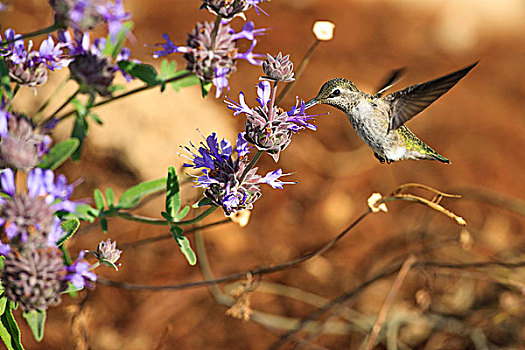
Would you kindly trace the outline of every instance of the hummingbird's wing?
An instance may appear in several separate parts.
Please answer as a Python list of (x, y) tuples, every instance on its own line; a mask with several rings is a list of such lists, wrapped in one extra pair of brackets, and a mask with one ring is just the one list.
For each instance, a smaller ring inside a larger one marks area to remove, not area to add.
[(377, 91), (373, 96), (377, 98), (381, 97), (384, 93), (386, 91), (394, 85), (399, 81), (405, 69), (406, 68), (402, 67), (391, 71), (386, 77), (386, 78), (377, 90)]
[(385, 96), (385, 100), (389, 101), (391, 105), (390, 114), (390, 121), (388, 131), (395, 130), (426, 108), (433, 102), (450, 89), (474, 67), (476, 66), (478, 62), (475, 63), (465, 68), (431, 81), (411, 86), (407, 88)]

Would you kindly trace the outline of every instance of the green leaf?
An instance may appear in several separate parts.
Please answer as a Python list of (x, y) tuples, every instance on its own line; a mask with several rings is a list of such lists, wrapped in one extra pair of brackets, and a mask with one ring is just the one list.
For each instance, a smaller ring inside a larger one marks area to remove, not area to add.
[(181, 221), (188, 213), (190, 209), (190, 207), (189, 206), (185, 206), (184, 208), (177, 213), (175, 217), (176, 221)]
[(75, 138), (71, 138), (67, 140), (57, 144), (51, 148), (47, 155), (44, 156), (38, 166), (39, 167), (45, 169), (49, 169), (53, 170), (65, 162), (75, 151), (79, 145), (79, 140)]
[(202, 97), (205, 98), (208, 94), (211, 89), (212, 85), (212, 83), (211, 82), (207, 82), (200, 80), (201, 86)]
[(116, 35), (115, 40), (112, 40), (111, 35), (108, 34), (106, 41), (106, 46), (104, 52), (105, 56), (111, 56), (115, 60), (121, 51), (125, 41), (127, 39), (128, 35), (134, 27), (134, 23), (132, 21), (128, 21), (123, 23), (121, 29)]
[(98, 115), (90, 111), (86, 114), (98, 124), (101, 125), (103, 125), (103, 121), (100, 119)]
[(113, 208), (114, 204), (114, 193), (112, 189), (111, 188), (107, 188), (106, 191), (106, 201), (109, 208)]
[(98, 210), (102, 210), (105, 208), (105, 204), (104, 199), (102, 192), (98, 189), (95, 189), (94, 192), (94, 197), (95, 205)]
[(3, 292), (0, 298), (0, 315), (2, 315), (5, 311), (5, 310), (8, 300), (4, 293)]
[(154, 86), (159, 84), (161, 80), (160, 80), (156, 70), (153, 66), (145, 64), (128, 61), (119, 61), (118, 64), (121, 69), (127, 73), (141, 80), (151, 86)]
[(182, 228), (176, 226), (172, 226), (170, 231), (177, 242), (181, 251), (186, 258), (189, 264), (192, 266), (196, 265), (197, 260), (196, 256), (190, 245), (189, 240), (184, 236)]
[(8, 350), (24, 350), (23, 346), (21, 342), (21, 338), (20, 331), (17, 324), (12, 312), (11, 302), (7, 302), (4, 312), (0, 317), (0, 337), (6, 346)]
[(72, 218), (73, 216), (79, 219), (79, 220), (91, 222), (91, 223), (95, 221), (95, 218), (97, 218), (99, 214), (99, 211), (87, 204), (77, 204), (76, 208), (74, 213), (65, 216), (66, 219)]
[(61, 223), (61, 227), (64, 232), (64, 234), (57, 242), (57, 246), (61, 246), (65, 241), (72, 237), (74, 233), (78, 230), (80, 223), (78, 219), (76, 218), (73, 218), (65, 220)]
[(156, 192), (161, 191), (166, 189), (166, 184), (167, 180), (165, 177), (160, 179), (154, 180), (141, 183), (130, 188), (124, 192), (120, 198), (118, 203), (117, 208), (124, 209), (130, 209), (138, 205), (141, 199), (146, 196)]
[(36, 341), (39, 342), (43, 339), (44, 333), (44, 329), (46, 317), (46, 310), (34, 310), (22, 313), (24, 317), (31, 330)]
[(166, 196), (166, 211), (169, 216), (174, 219), (179, 211), (181, 205), (180, 192), (177, 175), (174, 167), (173, 166), (168, 169), (167, 189)]
[[(0, 86), (2, 91), (4, 91), (7, 96), (8, 100), (11, 100), (13, 97), (13, 92), (11, 88), (10, 80), (9, 71), (6, 64), (5, 63), (4, 58), (0, 59)], [(4, 95), (2, 94), (4, 93), (0, 94), (0, 95)]]
[[(196, 85), (200, 83), (200, 79), (194, 74), (192, 74), (192, 75), (170, 83), (173, 89), (177, 92), (179, 91), (181, 87), (186, 87)], [(188, 73), (188, 71), (186, 70), (179, 70), (174, 76), (174, 77), (182, 75)]]
[(75, 119), (74, 125), (71, 136), (79, 140), (79, 144), (77, 148), (72, 155), (72, 160), (80, 160), (83, 143), (87, 135), (88, 131), (88, 124), (85, 118), (85, 114), (80, 114), (77, 109), (77, 115)]

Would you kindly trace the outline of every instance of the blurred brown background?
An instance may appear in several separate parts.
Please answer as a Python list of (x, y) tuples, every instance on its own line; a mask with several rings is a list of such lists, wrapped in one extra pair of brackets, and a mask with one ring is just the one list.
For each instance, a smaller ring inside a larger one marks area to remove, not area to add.
[[(256, 53), (289, 53), (296, 66), (314, 40), (311, 29), (315, 20), (330, 20), (336, 24), (334, 40), (320, 44), (305, 72), (282, 104), (289, 108), (297, 96), (306, 100), (314, 96), (324, 81), (334, 77), (347, 77), (363, 90), (372, 93), (390, 69), (407, 66), (406, 75), (396, 89), (435, 78), (480, 60), (480, 64), (447, 94), (407, 125), (423, 140), (451, 160), (452, 164), (407, 161), (381, 166), (356, 135), (343, 114), (322, 105), (313, 111), (331, 113), (317, 118), (318, 131), (297, 134), (277, 165), (267, 156), (259, 162), (262, 173), (280, 167), (299, 183), (279, 191), (265, 188), (245, 229), (231, 223), (204, 231), (204, 236), (212, 271), (216, 277), (256, 267), (284, 262), (318, 247), (333, 238), (365, 210), (367, 198), (375, 191), (386, 195), (401, 183), (418, 182), (452, 193), (467, 193), (466, 188), (495, 192), (505, 196), (524, 199), (525, 147), (525, 2), (519, 0), (489, 1), (482, 0), (368, 1), (276, 0), (260, 5), (269, 16), (251, 11), (246, 14), (259, 27), (270, 28), (265, 36), (259, 37)], [(263, 277), (262, 281), (292, 286), (330, 300), (360, 284), (374, 273), (402, 260), (410, 252), (424, 251), (419, 259), (453, 262), (523, 259), (525, 219), (519, 214), (466, 197), (458, 200), (444, 200), (443, 205), (468, 220), (466, 231), (445, 216), (420, 205), (403, 202), (389, 203), (389, 212), (369, 216), (327, 253), (300, 266)], [(22, 338), (28, 349), (160, 349), (265, 349), (284, 331), (265, 327), (254, 321), (245, 322), (225, 315), (226, 307), (216, 303), (205, 287), (176, 291), (132, 291), (99, 285), (87, 297), (84, 291), (75, 299), (65, 297), (61, 305), (48, 311), (45, 340), (37, 345), (26, 326)], [(204, 134), (214, 131), (230, 139), (243, 127), (243, 118), (235, 118), (220, 100), (201, 98), (198, 86), (176, 93), (169, 89), (161, 95), (157, 89), (95, 110), (106, 125), (92, 125), (81, 163), (68, 162), (62, 169), (71, 181), (82, 176), (84, 183), (75, 190), (77, 198), (91, 197), (94, 189), (112, 187), (118, 195), (137, 182), (163, 177), (170, 165), (180, 166), (179, 146), (199, 139), (197, 128)], [(429, 349), (508, 348), (519, 348), (525, 338), (523, 307), (524, 273), (519, 270), (418, 270), (410, 273), (391, 310), (387, 325), (407, 348)], [(207, 11), (199, 11), (200, 1), (127, 0), (125, 4), (135, 23), (134, 38), (128, 45), (137, 59), (159, 66), (151, 57), (153, 49), (143, 46), (161, 41), (161, 33), (169, 33), (173, 42), (182, 44), (196, 21), (214, 19)], [(199, 266), (189, 267), (173, 240), (124, 249), (119, 273), (101, 267), (97, 272), (105, 278), (139, 284), (162, 285), (202, 280)], [(14, 1), (11, 12), (0, 14), (1, 28), (14, 27), (17, 33), (31, 31), (52, 23), (52, 13), (45, 1)], [(348, 324), (364, 322), (369, 328), (393, 281), (387, 278), (362, 291), (345, 305), (359, 311)], [(251, 299), (252, 309), (299, 319), (315, 310), (314, 306), (270, 293), (255, 292)], [(351, 327), (341, 334), (301, 334), (303, 348), (358, 349), (365, 333)], [(167, 229), (115, 220), (109, 222), (109, 236), (121, 245), (167, 233)], [(231, 76), (229, 96), (235, 100), (242, 89), (249, 105), (253, 105), (260, 69), (239, 61), (237, 74)], [(33, 90), (23, 89), (16, 98), (17, 109), (34, 111), (68, 73), (64, 71), (54, 75), (34, 99)], [(105, 237), (98, 227), (84, 230), (69, 248), (75, 254), (81, 249), (92, 249)], [(140, 214), (160, 217), (161, 199), (140, 210)], [(192, 188), (183, 191), (189, 204), (195, 199)], [(472, 246), (458, 243), (460, 235), (474, 240)], [(66, 137), (71, 125), (61, 127), (59, 139)], [(223, 219), (218, 210), (206, 222)], [(430, 299), (430, 308), (425, 308), (420, 296)], [(185, 66), (181, 56), (172, 56), (180, 66)], [(232, 25), (240, 29), (243, 20), (237, 18)]]

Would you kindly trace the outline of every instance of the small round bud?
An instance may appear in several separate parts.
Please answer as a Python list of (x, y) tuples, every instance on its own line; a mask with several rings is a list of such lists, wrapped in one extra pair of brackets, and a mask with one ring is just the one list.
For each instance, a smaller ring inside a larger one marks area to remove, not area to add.
[(293, 63), (289, 59), (289, 54), (283, 57), (281, 52), (274, 58), (269, 54), (267, 54), (267, 58), (262, 64), (263, 70), (267, 78), (271, 80), (286, 82), (291, 82), (295, 80), (293, 77), (294, 74), (293, 69)]
[(335, 26), (336, 25), (331, 22), (327, 21), (316, 21), (314, 24), (313, 28), (313, 32), (317, 39), (317, 40), (324, 41), (328, 41), (332, 39), (333, 37), (333, 33)]

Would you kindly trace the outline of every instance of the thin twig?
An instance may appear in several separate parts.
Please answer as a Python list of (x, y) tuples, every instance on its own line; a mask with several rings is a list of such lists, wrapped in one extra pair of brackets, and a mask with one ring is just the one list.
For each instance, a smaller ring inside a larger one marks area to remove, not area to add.
[(318, 249), (284, 263), (275, 266), (267, 267), (261, 267), (254, 269), (221, 277), (216, 279), (193, 282), (181, 284), (165, 285), (159, 285), (155, 286), (151, 285), (140, 285), (113, 281), (102, 278), (100, 278), (96, 281), (102, 284), (123, 289), (136, 290), (149, 290), (153, 291), (168, 290), (178, 290), (205, 286), (211, 284), (225, 282), (242, 279), (248, 274), (252, 274), (254, 276), (264, 275), (274, 273), (302, 263), (324, 253), (332, 247), (339, 240), (351, 230), (369, 214), (371, 213), (371, 210), (367, 210), (336, 237)]
[(412, 267), (417, 261), (417, 258), (413, 255), (409, 255), (401, 267), (399, 272), (394, 282), (386, 299), (379, 310), (377, 318), (374, 324), (369, 338), (365, 348), (367, 350), (372, 350), (375, 344), (378, 335), (386, 319), (386, 317), (395, 297), (400, 289), (408, 273)]
[[(142, 86), (121, 94), (96, 103), (91, 106), (91, 109), (101, 106), (114, 101), (134, 94), (140, 92), (154, 88), (162, 86), (162, 83), (167, 84), (179, 80), (183, 79), (190, 76), (195, 73), (188, 72), (183, 74), (166, 80), (161, 83), (150, 85), (146, 85)], [(59, 122), (74, 114), (75, 110), (68, 112), (55, 119)]]
[[(173, 235), (170, 233), (166, 234), (160, 235), (159, 236), (151, 237), (132, 242), (125, 243), (119, 244), (119, 248), (122, 249), (131, 248), (152, 243), (168, 239), (172, 239)], [(225, 218), (225, 219), (200, 226), (198, 226), (187, 229), (184, 230), (184, 235), (189, 234), (194, 232), (198, 230), (203, 230), (213, 226), (217, 226), (223, 224), (231, 222), (230, 218)]]

